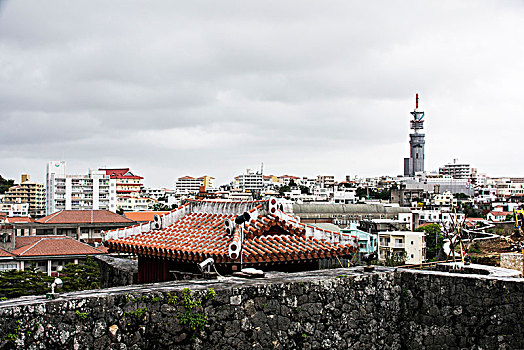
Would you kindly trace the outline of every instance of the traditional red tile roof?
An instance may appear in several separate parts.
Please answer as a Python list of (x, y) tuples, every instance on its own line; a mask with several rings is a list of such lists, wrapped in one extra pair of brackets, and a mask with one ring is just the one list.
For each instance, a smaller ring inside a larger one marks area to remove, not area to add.
[(0, 249), (0, 258), (10, 257), (14, 257), (15, 255), (8, 251), (1, 248)]
[(51, 236), (17, 236), (15, 239), (15, 245), (14, 249), (17, 249), (24, 246), (35, 243), (35, 242), (44, 237), (53, 237)]
[(36, 221), (32, 218), (28, 217), (6, 217), (5, 219), (5, 223), (21, 223), (32, 222)]
[(169, 213), (168, 211), (157, 211), (159, 212), (151, 211), (144, 211), (142, 212), (126, 212), (125, 211), (124, 216), (129, 219), (136, 222), (149, 222), (154, 220), (154, 215), (158, 214), (159, 215), (163, 215)]
[(133, 220), (131, 220), (108, 210), (63, 210), (47, 216), (35, 221), (38, 223), (47, 224), (68, 224), (75, 223), (73, 224), (84, 223), (127, 223), (131, 224)]
[(19, 247), (12, 251), (12, 254), (20, 257), (39, 256), (53, 256), (76, 255), (91, 255), (104, 254), (104, 252), (86, 244), (80, 242), (70, 237), (64, 236), (33, 236), (31, 237), (16, 237), (16, 244), (18, 247), (20, 238), (29, 238), (31, 239), (24, 240), (26, 244)]
[(114, 169), (98, 169), (101, 171), (105, 171), (107, 176), (108, 175), (110, 176), (110, 178), (119, 179), (143, 179), (143, 177), (135, 175), (131, 173), (129, 168), (116, 168)]
[[(153, 256), (181, 261), (189, 261), (200, 262), (211, 256), (218, 263), (228, 263), (237, 262), (238, 257), (229, 255), (229, 248), (240, 240), (240, 226), (244, 232), (243, 251), (243, 263), (251, 263), (297, 261), (347, 255), (356, 250), (353, 236), (329, 231), (300, 223), (298, 219), (269, 206), (269, 201), (234, 202), (190, 200), (188, 203), (164, 216), (166, 223), (169, 219), (174, 222), (159, 230), (149, 230), (147, 225), (145, 232), (138, 231), (142, 226), (108, 232), (109, 239), (106, 243), (110, 250), (133, 253), (145, 256)], [(249, 212), (250, 218), (245, 224), (238, 225), (233, 234), (226, 232), (225, 223), (227, 219), (233, 220), (245, 211)], [(133, 230), (137, 230), (137, 234), (133, 234)], [(235, 205), (239, 206), (235, 211)]]

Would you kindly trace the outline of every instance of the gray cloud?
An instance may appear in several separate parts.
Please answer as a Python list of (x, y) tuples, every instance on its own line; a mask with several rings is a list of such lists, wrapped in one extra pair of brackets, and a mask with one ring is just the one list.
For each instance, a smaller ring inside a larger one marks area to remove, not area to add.
[(146, 177), (146, 185), (171, 186), (177, 176), (209, 174), (224, 182), (248, 167), (258, 167), (262, 160), (268, 172), (313, 175), (320, 173), (376, 175), (400, 173), (408, 148), (409, 120), (415, 92), (420, 92), (427, 117), (427, 168), (433, 169), (457, 157), (492, 175), (520, 175), (524, 170), (510, 158), (517, 155), (523, 107), (521, 83), (524, 77), (522, 2), (446, 1), (432, 3), (411, 1), (388, 1), (368, 3), (354, 1), (220, 2), (199, 1), (184, 3), (166, 1), (145, 4), (141, 1), (51, 1), (42, 2), (3, 1), (0, 14), (0, 152), (4, 175), (17, 178), (22, 170), (32, 172), (34, 177), (43, 180), (46, 160), (66, 158), (71, 170), (81, 172), (100, 166), (131, 166)]

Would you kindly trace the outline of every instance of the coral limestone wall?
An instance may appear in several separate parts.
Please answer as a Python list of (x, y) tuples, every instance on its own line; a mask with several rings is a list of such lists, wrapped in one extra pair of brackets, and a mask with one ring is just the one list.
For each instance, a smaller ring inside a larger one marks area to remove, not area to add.
[(381, 268), (372, 273), (364, 273), (359, 267), (291, 274), (271, 274), (261, 280), (248, 280), (229, 278), (220, 281), (176, 282), (114, 288), (89, 292), (64, 294), (54, 301), (37, 297), (0, 302), (0, 334), (3, 346), (27, 349), (157, 349), (174, 348), (266, 349), (271, 348), (294, 349), (345, 349), (349, 348), (374, 349), (426, 348), (430, 349), (473, 348), (493, 349), (508, 348), (524, 348), (523, 306), (524, 284), (523, 279), (495, 278), (486, 276), (400, 270)]

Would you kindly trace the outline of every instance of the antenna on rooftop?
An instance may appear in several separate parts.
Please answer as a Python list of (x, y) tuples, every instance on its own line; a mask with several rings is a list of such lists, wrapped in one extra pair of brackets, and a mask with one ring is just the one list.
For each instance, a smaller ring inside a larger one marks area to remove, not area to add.
[(261, 165), (260, 174), (263, 175), (263, 162), (261, 162)]

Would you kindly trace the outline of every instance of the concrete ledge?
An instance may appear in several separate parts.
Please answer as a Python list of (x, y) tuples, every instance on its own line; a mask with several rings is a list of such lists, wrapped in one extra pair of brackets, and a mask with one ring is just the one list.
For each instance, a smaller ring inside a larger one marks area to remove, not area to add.
[(522, 272), (516, 270), (492, 266), (483, 265), (477, 264), (473, 264), (465, 265), (461, 262), (449, 262), (447, 263), (441, 263), (436, 265), (436, 268), (442, 271), (453, 273), (470, 274), (486, 276), (494, 277), (511, 278), (522, 278)]

